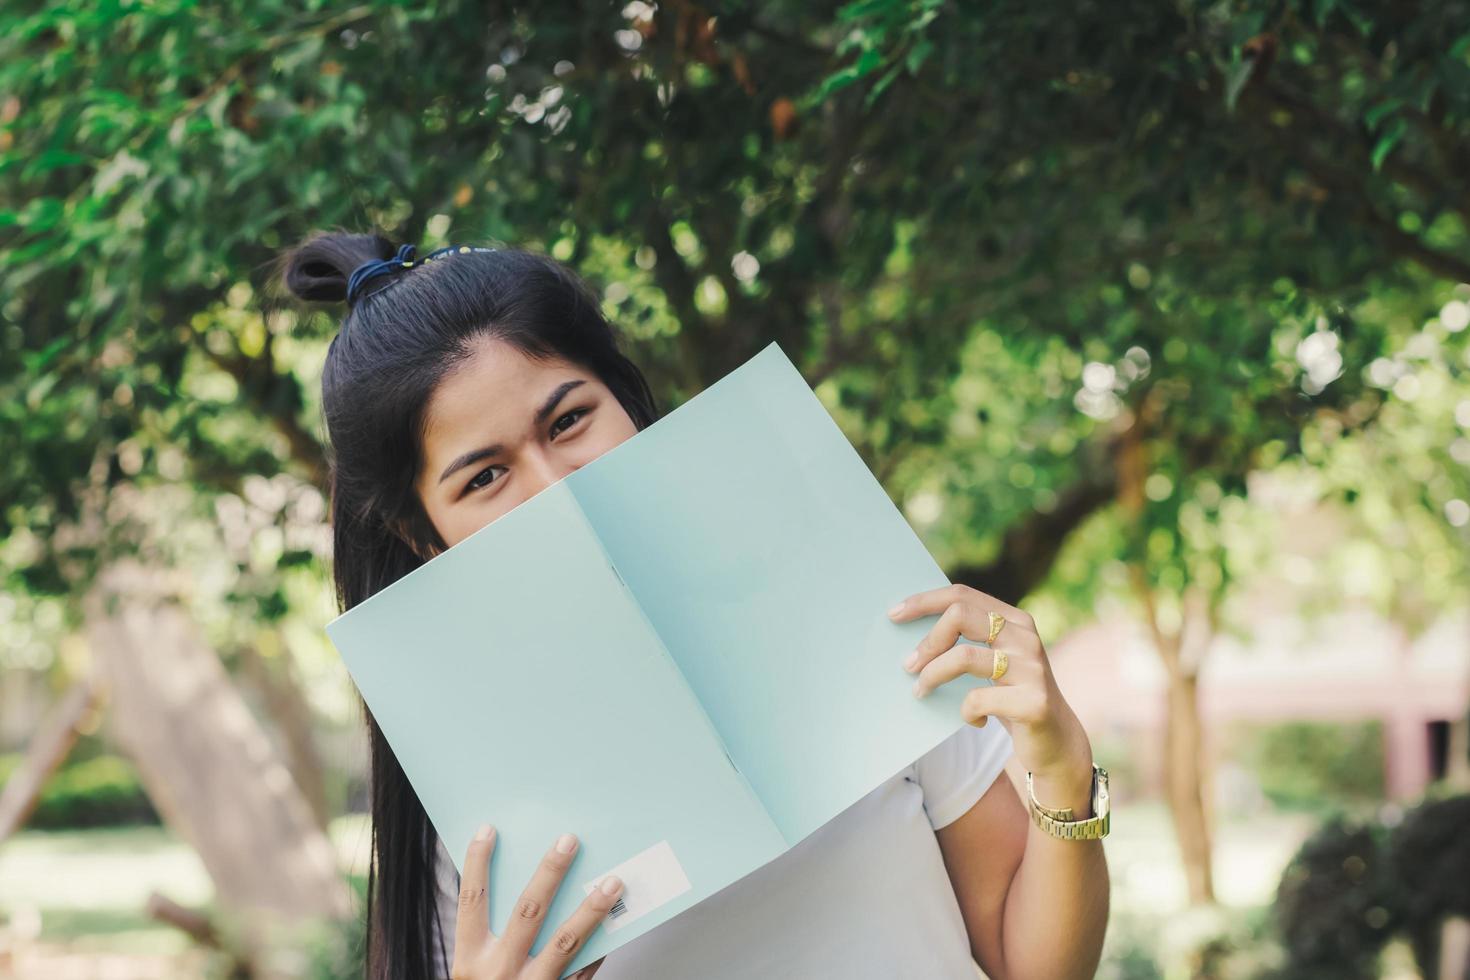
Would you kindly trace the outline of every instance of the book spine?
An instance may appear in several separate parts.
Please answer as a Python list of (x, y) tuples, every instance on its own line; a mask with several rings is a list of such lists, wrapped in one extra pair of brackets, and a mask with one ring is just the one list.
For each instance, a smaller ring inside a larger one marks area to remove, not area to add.
[(581, 505), (573, 484), (569, 481), (567, 485), (578, 512), (602, 553), (609, 567), (622, 586), (657, 642), (659, 651), (667, 668), (674, 672), (696, 703), (700, 705), (700, 714), (722, 751), (728, 763), (751, 797), (775, 824), (763, 802), (739, 766), (735, 764), (722, 735), (709, 716), (675, 659), (670, 653), (661, 635), (647, 615), (641, 603), (621, 574), (596, 529), (591, 523)]

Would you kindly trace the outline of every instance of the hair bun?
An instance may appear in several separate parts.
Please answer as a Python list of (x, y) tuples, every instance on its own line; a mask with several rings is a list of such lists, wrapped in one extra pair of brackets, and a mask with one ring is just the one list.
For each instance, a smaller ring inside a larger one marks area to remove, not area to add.
[(395, 253), (394, 246), (382, 235), (341, 232), (317, 233), (285, 253), (279, 261), (280, 281), (286, 290), (301, 300), (330, 303), (346, 301), (348, 283), (353, 271), (364, 262), (392, 258)]

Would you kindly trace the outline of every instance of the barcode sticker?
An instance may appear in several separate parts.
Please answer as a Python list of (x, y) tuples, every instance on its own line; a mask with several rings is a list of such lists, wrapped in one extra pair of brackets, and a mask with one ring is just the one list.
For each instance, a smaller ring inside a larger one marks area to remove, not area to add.
[(615, 875), (624, 881), (624, 891), (612, 908), (601, 928), (609, 932), (616, 931), (691, 889), (692, 885), (668, 842), (663, 840), (583, 885), (585, 893), (590, 894), (608, 875)]

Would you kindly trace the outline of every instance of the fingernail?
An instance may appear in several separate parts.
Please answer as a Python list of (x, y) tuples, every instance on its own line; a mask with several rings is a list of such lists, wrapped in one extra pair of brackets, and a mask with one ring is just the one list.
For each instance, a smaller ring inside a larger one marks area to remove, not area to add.
[(609, 896), (617, 894), (622, 888), (622, 882), (617, 876), (609, 876), (602, 881), (600, 888), (603, 894)]
[(556, 850), (561, 853), (569, 853), (576, 847), (576, 840), (575, 836), (569, 833), (565, 833), (560, 837), (556, 843)]
[(913, 686), (912, 693), (915, 698), (919, 698), (923, 696), (924, 690), (922, 682), (916, 682)]
[(909, 653), (903, 664), (905, 670), (911, 672), (917, 668), (919, 657), (918, 651), (915, 650)]
[(888, 610), (888, 616), (895, 617), (901, 613), (906, 603), (904, 602), (900, 602)]
[(475, 835), (475, 840), (480, 841), (489, 839), (493, 832), (493, 827), (488, 823), (480, 826)]

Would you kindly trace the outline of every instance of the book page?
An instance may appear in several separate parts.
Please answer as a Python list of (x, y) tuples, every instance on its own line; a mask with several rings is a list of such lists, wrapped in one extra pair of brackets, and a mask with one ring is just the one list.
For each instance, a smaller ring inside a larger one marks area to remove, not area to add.
[(714, 722), (729, 752), (792, 845), (958, 729), (963, 694), (988, 680), (962, 677), (916, 701), (900, 660), (938, 621), (933, 616), (901, 625), (890, 622), (885, 611), (909, 594), (950, 584), (947, 578), (786, 355), (775, 343), (644, 431), (566, 478), (603, 545)]
[(327, 630), (457, 865), (479, 824), (489, 822), (499, 829), (490, 876), (491, 929), (501, 932), (544, 853), (563, 831), (578, 834), (580, 849), (533, 949), (538, 952), (599, 879), (615, 870), (627, 883), (622, 901), (573, 961), (578, 969), (777, 856), (786, 848), (781, 835), (727, 757), (707, 717), (604, 553), (569, 489), (562, 480), (331, 623)]

